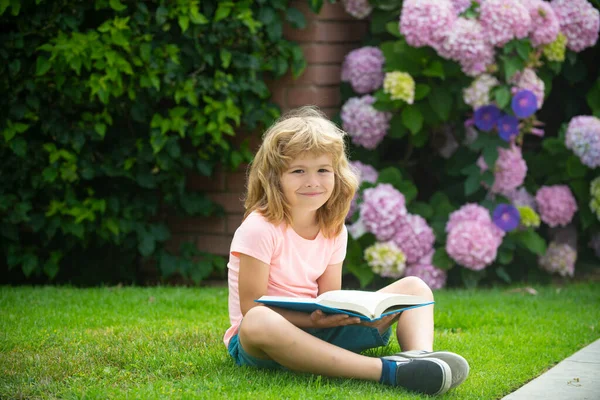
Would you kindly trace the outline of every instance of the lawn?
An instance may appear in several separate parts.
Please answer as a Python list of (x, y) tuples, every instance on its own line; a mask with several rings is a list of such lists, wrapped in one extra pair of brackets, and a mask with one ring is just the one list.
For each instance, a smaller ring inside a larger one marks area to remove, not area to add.
[[(222, 342), (222, 334), (228, 326), (226, 288), (148, 288), (120, 287), (85, 289), (48, 287), (0, 287), (0, 398), (130, 398), (153, 399), (176, 398), (228, 398), (271, 399), (294, 398), (418, 398), (423, 397), (374, 383), (337, 379), (279, 371), (263, 371), (236, 367), (230, 359)], [(471, 363), (471, 375), (464, 384), (442, 397), (457, 399), (497, 399), (509, 393), (581, 348), (600, 337), (600, 283), (559, 286), (536, 287), (537, 295), (511, 291), (506, 288), (483, 290), (450, 290), (436, 292), (436, 348), (455, 351), (465, 356)], [(394, 341), (385, 352), (398, 351), (398, 344)]]

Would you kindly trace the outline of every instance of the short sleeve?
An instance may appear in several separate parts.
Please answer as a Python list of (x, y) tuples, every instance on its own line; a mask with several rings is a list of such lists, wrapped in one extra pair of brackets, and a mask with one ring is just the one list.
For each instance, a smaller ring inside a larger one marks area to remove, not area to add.
[(334, 245), (334, 250), (330, 260), (329, 265), (339, 263), (344, 261), (346, 254), (347, 249), (348, 233), (347, 229), (345, 225), (343, 225), (343, 228), (339, 235), (335, 238)]
[(250, 215), (240, 226), (236, 231), (231, 245), (230, 252), (233, 256), (239, 257), (240, 253), (253, 257), (267, 264), (270, 264), (277, 245), (276, 229), (274, 225), (265, 220), (262, 216), (256, 215)]

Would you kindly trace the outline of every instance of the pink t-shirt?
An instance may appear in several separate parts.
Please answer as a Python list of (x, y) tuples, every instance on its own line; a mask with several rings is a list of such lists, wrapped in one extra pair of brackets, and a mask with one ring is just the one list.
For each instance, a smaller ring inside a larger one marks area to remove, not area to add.
[(307, 240), (302, 237), (284, 223), (276, 226), (269, 222), (259, 212), (252, 212), (242, 223), (235, 233), (231, 245), (228, 266), (229, 300), (229, 313), (231, 326), (225, 333), (224, 342), (227, 347), (230, 340), (237, 332), (243, 316), (241, 311), (238, 286), (239, 263), (240, 265), (239, 253), (245, 254), (270, 265), (267, 295), (315, 298), (318, 294), (318, 287), (317, 280), (324, 272), (328, 265), (342, 262), (346, 256), (347, 232), (345, 225), (339, 236), (327, 240), (320, 231), (315, 240)]

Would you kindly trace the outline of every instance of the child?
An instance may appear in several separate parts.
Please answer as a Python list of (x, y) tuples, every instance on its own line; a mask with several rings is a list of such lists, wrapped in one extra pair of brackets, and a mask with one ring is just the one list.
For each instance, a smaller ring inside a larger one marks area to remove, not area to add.
[[(367, 379), (427, 394), (441, 394), (461, 383), (468, 376), (469, 366), (465, 359), (451, 352), (432, 352), (433, 338), (433, 306), (417, 308), (370, 323), (345, 315), (327, 315), (317, 310), (311, 314), (263, 306), (253, 301), (264, 295), (310, 297), (341, 288), (342, 264), (346, 253), (347, 231), (344, 222), (358, 185), (357, 177), (349, 167), (344, 140), (345, 134), (313, 107), (303, 107), (281, 118), (264, 135), (262, 144), (250, 168), (244, 220), (235, 233), (231, 246), (229, 264), (229, 310), (231, 325), (223, 339), (236, 364), (270, 368), (282, 368), (331, 376)], [(432, 291), (417, 277), (406, 277), (380, 290), (386, 292), (411, 294), (433, 299)], [(385, 345), (390, 337), (391, 327), (397, 320), (396, 334), (403, 352), (389, 357), (377, 358), (360, 355), (361, 350)]]

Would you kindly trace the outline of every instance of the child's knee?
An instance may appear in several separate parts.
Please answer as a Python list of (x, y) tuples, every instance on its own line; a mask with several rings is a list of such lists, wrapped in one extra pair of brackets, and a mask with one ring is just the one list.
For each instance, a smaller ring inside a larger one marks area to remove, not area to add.
[(261, 306), (256, 306), (247, 311), (240, 326), (239, 335), (245, 339), (249, 339), (253, 342), (260, 342), (261, 338), (272, 335), (278, 325), (278, 321), (282, 318), (279, 314), (267, 307)]
[(411, 276), (403, 278), (410, 290), (411, 294), (417, 295), (425, 298), (433, 300), (433, 294), (430, 288), (420, 277)]

